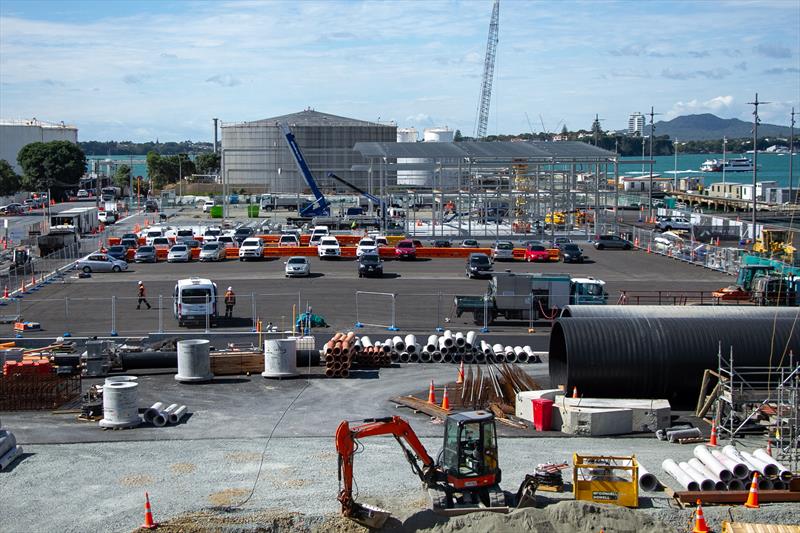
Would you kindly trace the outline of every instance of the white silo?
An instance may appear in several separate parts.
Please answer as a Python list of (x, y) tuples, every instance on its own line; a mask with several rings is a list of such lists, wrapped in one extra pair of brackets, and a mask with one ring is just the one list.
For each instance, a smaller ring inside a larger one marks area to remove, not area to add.
[(423, 138), (424, 142), (454, 142), (454, 131), (446, 127), (442, 128), (426, 128), (423, 133)]
[(418, 142), (418, 131), (414, 128), (397, 128), (397, 143), (403, 143)]
[[(417, 169), (402, 169), (402, 166), (397, 172), (397, 185), (417, 187), (431, 187), (432, 175), (431, 170)], [(418, 131), (414, 128), (398, 128), (397, 133), (397, 143), (414, 143), (418, 142)], [(431, 160), (422, 158), (398, 158), (397, 162), (398, 166), (415, 164), (422, 165), (431, 165)]]

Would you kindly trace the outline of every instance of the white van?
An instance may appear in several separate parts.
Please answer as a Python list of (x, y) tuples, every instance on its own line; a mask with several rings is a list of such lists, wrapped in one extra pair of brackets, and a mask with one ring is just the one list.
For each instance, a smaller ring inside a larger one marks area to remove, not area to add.
[(192, 277), (194, 278), (179, 280), (175, 286), (173, 296), (173, 312), (179, 326), (183, 326), (188, 323), (205, 324), (208, 316), (208, 323), (212, 326), (216, 324), (218, 315), (218, 309), (217, 304), (218, 300), (217, 285), (208, 279)]
[(316, 246), (322, 238), (329, 235), (329, 228), (326, 226), (315, 226), (312, 231), (309, 244), (311, 246)]

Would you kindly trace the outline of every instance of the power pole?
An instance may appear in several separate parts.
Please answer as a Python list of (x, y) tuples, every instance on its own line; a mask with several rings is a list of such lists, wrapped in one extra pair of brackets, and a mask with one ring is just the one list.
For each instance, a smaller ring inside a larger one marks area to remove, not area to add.
[(793, 140), (795, 121), (795, 111), (793, 106), (791, 113), (790, 130), (789, 157), (789, 201), (794, 204), (796, 199), (793, 196), (793, 161), (794, 151)]
[(653, 140), (655, 135), (654, 116), (662, 113), (655, 113), (652, 105), (651, 110), (649, 114), (650, 118), (650, 125), (651, 127), (649, 143), (649, 157), (650, 161), (649, 168), (649, 179), (648, 202), (648, 217), (653, 218), (653, 166)]
[(753, 117), (753, 165), (752, 198), (753, 202), (752, 213), (752, 237), (754, 243), (757, 236), (756, 226), (757, 218), (757, 197), (756, 193), (757, 181), (757, 172), (758, 150), (757, 146), (758, 130), (758, 125), (760, 121), (758, 114), (758, 106), (770, 103), (768, 102), (758, 101), (758, 93), (755, 93), (755, 101), (747, 103), (754, 106)]
[(482, 79), (481, 90), (475, 134), (476, 141), (485, 137), (487, 130), (491, 97), (496, 51), (499, 38), (499, 0), (495, 0), (490, 21), (488, 38)]

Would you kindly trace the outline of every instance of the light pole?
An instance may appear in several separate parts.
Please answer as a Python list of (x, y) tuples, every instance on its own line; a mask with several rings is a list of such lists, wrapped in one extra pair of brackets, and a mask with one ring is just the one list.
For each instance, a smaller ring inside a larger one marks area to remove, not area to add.
[(753, 242), (755, 242), (757, 235), (756, 227), (757, 215), (757, 198), (756, 194), (757, 180), (757, 173), (758, 149), (757, 145), (758, 125), (760, 121), (758, 114), (758, 106), (769, 103), (769, 102), (758, 101), (758, 93), (756, 93), (754, 101), (747, 104), (754, 105), (753, 118), (753, 172), (752, 193), (753, 199), (752, 216)]
[(678, 146), (679, 146), (678, 139), (675, 139), (674, 144), (674, 165), (673, 182), (674, 192), (678, 190), (677, 166)]
[(793, 164), (794, 150), (793, 141), (795, 121), (795, 111), (793, 106), (791, 113), (790, 130), (789, 155), (789, 203), (796, 203), (793, 197)]
[(724, 135), (723, 140), (723, 148), (722, 171), (722, 175), (723, 193), (724, 197), (728, 197), (726, 190), (725, 180), (726, 166), (726, 155), (727, 139)]

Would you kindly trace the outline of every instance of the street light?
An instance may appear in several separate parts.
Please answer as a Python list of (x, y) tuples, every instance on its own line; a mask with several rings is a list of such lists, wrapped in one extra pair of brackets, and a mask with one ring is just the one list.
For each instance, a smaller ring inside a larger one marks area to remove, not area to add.
[(679, 145), (677, 137), (673, 142), (674, 146), (674, 170), (673, 179), (674, 191), (678, 190), (677, 166), (678, 147)]

